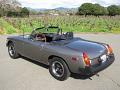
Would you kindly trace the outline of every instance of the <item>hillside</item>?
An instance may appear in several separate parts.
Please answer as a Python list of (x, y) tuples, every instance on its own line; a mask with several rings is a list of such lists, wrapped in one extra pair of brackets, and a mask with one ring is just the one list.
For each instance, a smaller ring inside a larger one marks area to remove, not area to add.
[(12, 26), (14, 25), (11, 25), (2, 18), (0, 18), (0, 34), (7, 34), (18, 33), (18, 30), (17, 29)]

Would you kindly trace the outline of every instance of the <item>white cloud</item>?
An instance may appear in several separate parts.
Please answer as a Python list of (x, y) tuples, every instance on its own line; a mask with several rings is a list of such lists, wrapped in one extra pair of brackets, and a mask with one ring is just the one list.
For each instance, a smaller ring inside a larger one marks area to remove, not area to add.
[(91, 0), (94, 1), (96, 3), (98, 3), (104, 6), (115, 5), (120, 5), (120, 1), (118, 0)]
[(23, 7), (27, 7), (38, 8), (49, 8), (64, 7), (68, 7), (69, 8), (74, 7), (78, 7), (82, 4), (87, 2), (94, 3), (98, 3), (102, 5), (107, 6), (113, 4), (117, 4), (118, 5), (119, 4), (120, 6), (120, 4), (119, 0), (19, 0), (22, 4)]

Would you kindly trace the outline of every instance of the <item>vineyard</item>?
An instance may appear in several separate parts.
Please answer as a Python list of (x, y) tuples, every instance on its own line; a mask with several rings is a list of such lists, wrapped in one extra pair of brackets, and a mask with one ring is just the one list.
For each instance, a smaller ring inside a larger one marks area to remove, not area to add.
[(22, 31), (29, 32), (33, 31), (32, 30), (32, 29), (44, 26), (45, 25), (55, 25), (60, 26), (63, 30), (65, 32), (69, 31), (78, 32), (103, 32), (116, 33), (120, 33), (120, 16), (111, 17), (105, 16), (99, 17), (91, 16), (87, 17), (81, 16), (38, 16), (34, 17), (36, 16), (32, 16), (28, 18), (7, 18), (9, 17), (0, 18), (0, 34), (7, 34), (18, 33), (22, 33)]

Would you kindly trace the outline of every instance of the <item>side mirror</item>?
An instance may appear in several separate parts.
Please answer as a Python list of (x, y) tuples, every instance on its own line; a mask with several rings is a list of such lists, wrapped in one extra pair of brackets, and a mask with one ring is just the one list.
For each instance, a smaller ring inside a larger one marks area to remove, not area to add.
[(33, 38), (32, 36), (31, 38), (31, 34), (28, 39), (28, 40), (35, 41)]

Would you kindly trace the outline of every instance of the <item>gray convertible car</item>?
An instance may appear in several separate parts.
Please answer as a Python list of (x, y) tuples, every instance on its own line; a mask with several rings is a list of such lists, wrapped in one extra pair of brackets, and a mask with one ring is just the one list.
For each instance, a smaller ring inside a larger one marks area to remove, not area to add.
[(81, 38), (75, 37), (74, 36), (72, 32), (69, 32), (63, 33), (61, 28), (60, 28), (56, 26), (46, 26), (48, 27), (44, 27), (38, 28), (32, 31), (32, 33), (28, 35), (12, 36), (7, 38), (7, 40), (8, 52), (11, 58), (15, 59), (21, 56), (22, 56), (35, 60), (44, 64), (49, 65), (49, 71), (52, 76), (58, 80), (62, 81), (67, 79), (71, 74), (71, 73), (75, 73), (85, 75), (93, 75), (106, 68), (113, 63), (114, 59), (114, 55), (112, 51), (112, 48), (107, 44), (96, 42), (85, 40)]

